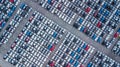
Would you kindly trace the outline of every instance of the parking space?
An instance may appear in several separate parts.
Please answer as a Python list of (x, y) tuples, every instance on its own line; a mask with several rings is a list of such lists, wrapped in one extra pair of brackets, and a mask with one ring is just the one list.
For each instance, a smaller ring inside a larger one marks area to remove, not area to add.
[(5, 62), (1, 54), (0, 55), (0, 67), (7, 67), (5, 66), (10, 67), (15, 67), (6, 61)]
[(117, 62), (112, 59), (101, 52), (97, 51), (94, 56), (91, 60), (87, 65), (87, 67), (120, 67), (120, 63)]
[(20, 7), (17, 12), (14, 16), (14, 17), (10, 22), (9, 24), (0, 36), (0, 44), (3, 45), (1, 44), (6, 44), (6, 43), (8, 40), (12, 35), (13, 34), (20, 23), (20, 22), (22, 19), (27, 17), (28, 16), (28, 12), (32, 11), (31, 10), (30, 7), (26, 5), (23, 3), (20, 5)]
[[(19, 0), (12, 1), (10, 0), (11, 1), (6, 0), (8, 1), (2, 0), (0, 0), (0, 31), (4, 30), (3, 29), (6, 25), (9, 19), (13, 14), (14, 13), (19, 2)], [(1, 35), (0, 41), (2, 41), (2, 39), (4, 39), (3, 35), (2, 37)], [(3, 44), (1, 43), (0, 43), (1, 46)], [(0, 32), (0, 33), (1, 33), (2, 32)]]
[[(5, 16), (9, 15), (10, 17), (6, 20), (9, 20), (6, 26), (2, 21), (0, 25), (4, 27), (2, 29), (0, 26), (1, 30), (0, 41), (0, 45), (5, 44), (5, 45), (0, 47), (1, 49), (0, 54), (4, 54), (2, 58), (8, 62), (14, 66), (19, 67), (119, 67), (120, 65), (120, 44), (120, 18), (120, 2), (117, 0), (97, 0), (92, 1), (86, 0), (87, 1), (81, 0), (29, 0), (22, 0), (20, 3), (19, 0), (10, 0), (10, 2), (6, 0), (0, 0), (0, 7), (5, 8), (5, 7), (7, 3), (8, 11), (13, 11), (13, 13), (11, 14), (5, 14)], [(5, 11), (0, 11), (2, 15)], [(6, 21), (3, 16), (3, 18), (2, 19)], [(14, 6), (16, 7), (11, 7)]]
[(89, 60), (91, 56), (91, 54), (95, 53), (94, 52), (94, 48), (93, 47), (89, 45), (85, 42), (78, 38), (74, 35), (69, 32), (68, 33), (66, 36), (64, 40), (58, 49), (55, 53), (54, 55), (47, 64), (47, 67), (78, 67), (82, 65), (86, 65), (87, 61), (89, 61)]
[[(24, 27), (18, 35), (18, 36), (11, 46), (11, 48), (3, 58), (5, 59), (12, 64), (15, 65), (19, 67), (22, 65), (23, 66), (42, 66), (48, 57), (51, 53), (52, 52), (53, 52), (61, 39), (61, 37), (62, 39), (64, 34), (65, 36), (65, 30), (52, 21), (48, 19), (44, 16), (40, 14), (41, 13), (35, 11), (32, 15), (27, 22)], [(27, 59), (26, 60), (26, 61), (23, 60)], [(21, 62), (25, 61), (24, 62), (24, 63)], [(36, 62), (36, 63), (33, 62), (37, 61)], [(32, 60), (35, 59), (34, 61)], [(18, 56), (15, 56), (16, 55)], [(28, 58), (29, 57), (31, 58)], [(31, 59), (32, 58), (34, 59)]]
[[(73, 20), (74, 19), (78, 16), (75, 14), (82, 14), (80, 13), (79, 12), (80, 8), (75, 6), (78, 4), (76, 4), (77, 2), (76, 0), (76, 3), (71, 2), (67, 0), (58, 1), (56, 0), (57, 1), (53, 0), (54, 1), (50, 0), (37, 0), (37, 3), (48, 11), (55, 15), (64, 21), (68, 24), (71, 24)], [(80, 4), (82, 4), (81, 2)], [(85, 14), (84, 12), (83, 14)], [(36, 2), (36, 1), (35, 0), (35, 2)], [(84, 17), (85, 19), (85, 16)]]
[[(62, 20), (71, 25), (75, 28), (77, 29), (81, 32), (82, 32), (89, 37), (95, 41), (101, 44), (106, 48), (110, 48), (110, 50), (116, 41), (114, 37), (116, 30), (119, 26), (120, 23), (119, 22), (120, 18), (119, 20), (119, 12), (120, 14), (119, 9), (120, 5), (119, 4), (120, 2), (118, 1), (111, 0), (111, 1), (106, 0), (106, 1), (101, 0), (93, 1), (95, 2), (89, 1), (88, 1), (73, 0), (69, 1), (70, 0), (62, 1), (46, 0), (36, 0), (35, 3), (36, 1), (39, 5), (40, 6), (44, 8), (48, 11), (52, 13), (58, 17), (62, 19)], [(68, 19), (71, 18), (71, 20)], [(78, 17), (77, 19), (75, 18)], [(73, 21), (76, 20), (75, 22)]]
[[(95, 41), (101, 44), (107, 48), (111, 48), (110, 47), (112, 44), (110, 41), (111, 36), (113, 39), (114, 37), (112, 36), (116, 30), (117, 27), (119, 27), (119, 16), (116, 16), (119, 15), (119, 9), (115, 9), (118, 8), (119, 8), (120, 4), (119, 6), (119, 2), (114, 4), (115, 5), (110, 5), (113, 4), (114, 1), (109, 1), (111, 2), (107, 1), (103, 1), (101, 0), (97, 2), (93, 4), (93, 3), (89, 1), (85, 3), (87, 3), (88, 6), (92, 7), (93, 10), (92, 11), (89, 16), (89, 18), (88, 16), (84, 22), (84, 20), (80, 15), (77, 20), (73, 25), (73, 27), (74, 27), (80, 31), (81, 32), (82, 32), (88, 36)], [(89, 3), (92, 5), (88, 5)], [(116, 14), (117, 12), (117, 15)]]
[(114, 53), (115, 54), (119, 56), (120, 56), (120, 39), (117, 40), (119, 41), (117, 41), (112, 49), (112, 50)]

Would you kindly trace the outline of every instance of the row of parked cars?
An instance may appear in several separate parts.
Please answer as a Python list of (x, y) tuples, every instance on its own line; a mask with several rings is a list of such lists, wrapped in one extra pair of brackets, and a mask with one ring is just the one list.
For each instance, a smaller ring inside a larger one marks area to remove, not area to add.
[(115, 45), (112, 49), (112, 50), (114, 53), (115, 54), (119, 56), (120, 56), (120, 38), (119, 38)]
[(60, 18), (69, 24), (71, 24), (73, 23), (71, 23), (74, 18), (75, 20), (75, 16), (77, 17), (78, 15), (78, 18), (76, 22), (74, 23), (73, 24), (72, 26), (84, 33), (92, 39), (97, 42), (101, 44), (107, 48), (108, 48), (113, 44), (109, 41), (114, 41), (114, 39), (110, 39), (114, 33), (120, 21), (119, 16), (120, 12), (119, 5), (120, 2), (116, 1), (118, 0), (114, 0), (108, 1), (109, 0), (103, 1), (104, 0), (90, 1), (73, 0), (65, 0), (61, 1), (57, 0), (37, 0), (38, 4), (52, 13), (57, 15)]
[(13, 34), (20, 23), (22, 19), (27, 17), (29, 12), (31, 11), (31, 8), (24, 3), (20, 4), (20, 6), (17, 12), (14, 17), (10, 22), (9, 24), (5, 29), (2, 34), (1, 36), (0, 34), (0, 43), (1, 45), (6, 43), (8, 40), (12, 35)]
[[(6, 0), (0, 0), (0, 31), (2, 31), (2, 29), (6, 26), (6, 22), (7, 23), (9, 19), (15, 11), (16, 7), (18, 4), (19, 0), (15, 0), (14, 2)], [(4, 36), (1, 36), (0, 38), (0, 42), (2, 40)], [(4, 31), (3, 35), (5, 33)], [(0, 45), (2, 45), (1, 42)]]
[[(14, 41), (11, 45), (11, 49), (3, 56), (3, 60), (4, 59), (17, 67), (43, 67), (43, 64), (47, 61), (48, 61), (48, 65), (47, 63), (46, 67), (85, 67), (86, 63), (88, 62), (95, 50), (94, 48), (84, 41), (83, 41), (79, 38), (73, 34), (67, 31), (63, 28), (51, 20), (46, 17), (42, 14), (36, 11), (30, 17), (27, 21), (25, 25)], [(90, 14), (93, 9), (91, 9), (94, 3), (92, 1), (92, 3), (85, 1), (85, 5), (83, 1), (79, 0), (68, 0), (60, 2), (57, 0), (39, 0), (41, 6), (46, 8), (49, 11), (53, 12), (55, 11), (59, 17), (64, 18), (63, 20), (64, 20), (69, 24), (70, 24), (75, 15), (75, 10), (79, 9), (78, 12), (80, 16), (79, 15), (79, 22), (78, 20), (76, 21), (81, 23), (79, 24), (83, 24), (83, 26), (88, 25), (86, 26), (91, 26), (90, 30), (93, 30), (91, 35), (93, 39), (98, 41), (100, 43), (102, 43), (102, 37), (100, 40), (98, 36), (93, 34), (93, 32), (96, 33), (95, 31), (100, 30), (99, 28), (101, 28), (101, 23), (106, 26), (107, 22), (105, 24), (103, 19), (108, 19), (110, 17), (108, 17), (105, 15), (102, 19), (101, 21), (103, 21), (103, 22), (95, 22), (85, 23), (85, 19), (87, 18), (87, 14), (88, 15), (92, 16), (92, 14)], [(26, 19), (29, 15), (28, 13), (30, 12), (32, 8), (24, 3), (21, 3), (19, 9), (13, 19), (8, 26), (5, 31), (3, 38), (1, 38), (3, 42), (1, 43), (6, 43), (8, 39), (13, 34), (15, 30), (18, 26), (20, 22), (23, 22), (20, 20), (26, 20)], [(111, 59), (107, 56), (100, 52), (97, 52), (91, 60), (86, 67), (99, 67), (100, 64), (100, 67), (119, 67), (120, 64)], [(101, 8), (105, 8), (105, 12), (113, 12), (111, 11), (113, 10), (109, 11), (111, 8), (107, 6), (107, 8), (105, 7), (106, 5)], [(101, 0), (95, 2), (96, 5), (98, 3), (100, 5), (105, 3)], [(83, 29), (85, 28), (79, 30), (86, 33), (87, 29)], [(105, 5), (106, 3), (114, 4), (110, 0), (110, 2), (106, 0)], [(51, 57), (49, 61), (46, 59), (49, 58), (51, 54), (53, 54), (52, 59)], [(75, 22), (76, 24), (72, 25), (76, 28), (77, 23)], [(90, 20), (91, 19), (87, 19), (87, 21), (86, 22), (89, 22)], [(116, 4), (113, 9), (117, 6), (117, 3), (114, 3)], [(102, 34), (99, 32), (97, 32), (98, 35)], [(16, 0), (10, 0), (13, 2)], [(94, 9), (97, 9), (97, 7), (94, 7)], [(99, 20), (94, 18), (93, 20)], [(97, 30), (95, 24), (97, 24)], [(93, 17), (88, 17), (88, 18), (92, 18)], [(78, 27), (77, 29), (80, 28), (82, 27)], [(96, 37), (99, 39), (99, 40), (96, 39)], [(56, 9), (56, 5), (58, 6)], [(57, 12), (54, 10), (58, 10)], [(120, 13), (116, 11), (118, 14)], [(81, 4), (83, 4), (82, 5), (78, 5)], [(92, 6), (90, 5), (91, 3), (92, 5)], [(73, 4), (74, 7), (72, 7)], [(92, 27), (93, 25), (94, 29)], [(59, 47), (58, 48), (58, 49), (55, 48)], [(103, 13), (104, 15), (104, 10)], [(108, 15), (109, 16), (112, 14)], [(99, 57), (100, 59), (97, 58)], [(86, 4), (87, 2), (87, 6)], [(53, 8), (52, 6), (53, 4)]]
[[(107, 48), (108, 48), (113, 44), (109, 41), (111, 41), (111, 37), (114, 38), (114, 37), (113, 35), (116, 30), (116, 28), (119, 26), (120, 22), (120, 18), (119, 20), (120, 16), (119, 18), (120, 13), (120, 9), (118, 8), (120, 8), (118, 3), (115, 4), (117, 5), (112, 6), (114, 5), (111, 5), (113, 1), (108, 2), (110, 1), (104, 1), (104, 3), (103, 1), (100, 5), (99, 2), (95, 4), (100, 6), (97, 8), (99, 9), (93, 9), (92, 11), (86, 19), (84, 22), (84, 17), (83, 19), (80, 15), (77, 20), (73, 25), (73, 27), (74, 27), (84, 33), (92, 39), (97, 42), (101, 44)], [(95, 6), (90, 6), (93, 7)], [(115, 2), (117, 2), (116, 0)]]
[(63, 39), (66, 34), (66, 30), (43, 15), (36, 11), (30, 16), (30, 17), (26, 23), (24, 27), (18, 35), (18, 36), (11, 45), (11, 48), (3, 58), (10, 63), (17, 66), (18, 67), (40, 67), (40, 66), (42, 67), (44, 63), (52, 52), (54, 52), (55, 48), (59, 45), (61, 40)]
[(101, 52), (97, 51), (94, 56), (88, 64), (87, 67), (120, 67), (120, 63), (119, 63), (107, 56)]
[(69, 31), (64, 40), (58, 49), (55, 53), (53, 57), (49, 60), (48, 65), (45, 66), (50, 67), (79, 67), (85, 64), (86, 64), (86, 63), (90, 57), (93, 52), (94, 52), (94, 48), (86, 43), (86, 42), (83, 41), (71, 33)]
[(84, 5), (85, 6), (78, 6), (80, 7), (76, 6), (77, 2), (80, 4), (82, 4), (84, 3), (79, 0), (75, 0), (77, 1), (73, 0), (76, 2), (72, 2), (68, 0), (60, 0), (62, 1), (56, 0), (45, 0), (47, 1), (43, 0), (38, 0), (39, 5), (41, 6), (50, 12), (54, 14), (58, 17), (60, 18), (67, 23), (70, 24), (72, 23), (73, 19), (76, 19), (74, 18), (78, 15), (76, 14), (81, 15), (85, 18), (87, 14), (87, 13), (82, 10), (79, 8), (81, 8), (87, 11), (88, 12), (90, 9)]
[[(113, 28), (110, 30), (109, 31), (107, 34), (107, 36), (106, 36), (104, 41), (102, 41), (110, 44), (106, 45), (108, 44), (102, 44), (105, 46), (109, 48), (111, 45), (115, 45), (114, 44), (119, 37), (120, 31), (120, 25), (119, 27), (120, 21), (120, 15), (119, 17), (120, 13), (120, 5), (117, 10), (116, 8), (116, 10), (112, 17), (108, 23), (106, 27), (109, 29), (109, 28)], [(108, 29), (104, 30), (107, 31), (107, 30)]]

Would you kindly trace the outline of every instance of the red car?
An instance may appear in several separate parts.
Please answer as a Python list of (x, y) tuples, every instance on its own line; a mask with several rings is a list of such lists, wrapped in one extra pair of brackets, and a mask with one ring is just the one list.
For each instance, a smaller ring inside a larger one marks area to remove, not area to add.
[(16, 45), (16, 43), (14, 43), (11, 45), (11, 49), (13, 49)]
[(23, 35), (22, 31), (18, 36), (18, 38), (21, 38), (22, 34)]

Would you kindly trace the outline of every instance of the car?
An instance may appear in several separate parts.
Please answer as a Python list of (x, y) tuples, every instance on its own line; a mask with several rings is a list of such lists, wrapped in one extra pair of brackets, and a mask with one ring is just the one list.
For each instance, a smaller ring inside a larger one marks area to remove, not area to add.
[(14, 43), (11, 45), (11, 49), (13, 49), (16, 45), (16, 43)]
[(50, 67), (51, 65), (51, 67), (55, 65), (55, 62), (53, 61), (51, 61), (47, 64), (49, 64)]
[(8, 38), (6, 38), (3, 43), (4, 43), (4, 44), (8, 42)]
[(14, 18), (14, 23), (16, 21), (20, 22), (22, 18), (20, 15), (16, 14), (16, 16)]
[(29, 19), (30, 23), (32, 21), (34, 17), (32, 15)]
[(5, 54), (3, 57), (3, 59), (7, 59), (8, 55), (9, 54)]
[(21, 38), (22, 34), (23, 35), (22, 31), (18, 36), (18, 38)]

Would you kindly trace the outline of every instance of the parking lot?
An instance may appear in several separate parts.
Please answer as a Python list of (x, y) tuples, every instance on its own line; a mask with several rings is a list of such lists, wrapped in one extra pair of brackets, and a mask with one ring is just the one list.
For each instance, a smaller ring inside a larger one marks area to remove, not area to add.
[[(65, 21), (56, 15), (52, 14), (48, 11), (34, 2), (32, 1), (24, 0), (26, 1), (21, 1), (21, 2), (17, 8), (17, 9), (11, 18), (10, 18), (9, 22), (12, 22), (7, 24), (6, 25), (2, 32), (10, 25), (11, 26), (13, 25), (13, 30), (14, 28), (16, 29), (12, 31), (11, 29), (9, 34), (13, 34), (10, 36), (8, 36), (8, 40), (5, 40), (4, 44), (0, 47), (1, 48), (0, 50), (2, 55), (5, 55), (10, 48), (14, 50), (11, 50), (11, 52), (12, 52), (6, 60), (14, 65), (14, 64), (20, 67), (22, 60), (23, 59), (24, 59), (23, 62), (26, 64), (23, 64), (29, 67), (31, 62), (34, 67), (35, 66), (43, 66), (41, 65), (45, 66), (48, 65), (48, 67), (49, 67), (49, 64), (51, 65), (54, 63), (50, 61), (53, 60), (55, 60), (54, 57), (57, 56), (57, 52), (61, 51), (61, 49), (64, 49), (64, 51), (69, 47), (64, 48), (66, 47), (63, 44), (67, 37), (68, 32), (74, 36), (88, 44), (92, 47), (90, 51), (94, 48), (93, 53), (94, 54), (99, 51), (106, 55), (112, 59), (114, 60), (116, 60), (112, 62), (118, 61), (116, 62), (120, 63), (120, 59), (118, 55), (120, 53), (115, 53), (117, 52), (117, 48), (113, 46), (109, 48), (109, 49), (100, 44), (103, 42), (98, 43), (96, 42), (88, 36), (84, 34), (75, 28), (70, 25), (72, 25), (78, 21), (77, 17), (80, 18), (79, 16), (74, 16), (76, 17), (71, 20), (70, 19), (70, 23), (65, 23), (69, 21)], [(20, 60), (17, 64), (11, 60), (7, 60), (10, 58), (13, 58), (15, 53), (15, 55), (19, 55), (16, 53), (17, 51), (20, 52), (20, 55), (23, 54), (22, 58)], [(26, 8), (28, 12), (28, 14), (21, 13), (19, 14), (19, 12), (23, 12), (20, 10), (23, 9), (23, 10), (25, 9), (19, 6), (24, 4), (24, 3), (31, 8), (28, 9)], [(80, 62), (78, 63), (75, 59), (74, 65), (73, 62), (72, 62), (74, 58), (65, 61), (71, 63), (70, 65), (74, 66), (76, 67), (78, 64), (78, 67), (81, 63)], [(56, 64), (57, 66), (61, 66), (61, 65), (66, 63), (63, 62), (65, 62), (64, 60), (60, 60), (59, 63), (57, 60)], [(42, 56), (38, 59), (42, 61), (32, 60), (28, 59), (30, 58), (34, 58), (34, 60), (37, 55)], [(75, 55), (77, 55), (77, 52), (74, 54), (75, 51), (71, 52), (73, 51), (71, 50), (70, 55), (71, 56), (75, 56), (76, 58), (76, 60), (78, 56)], [(86, 62), (81, 61), (86, 67), (87, 63), (88, 65), (92, 65), (91, 64), (88, 64), (91, 60), (89, 60)], [(116, 39), (117, 34), (114, 34), (114, 39), (116, 38), (115, 42), (119, 41), (117, 37)], [(13, 21), (11, 20), (19, 21), (15, 24), (19, 24), (18, 25), (14, 25)], [(119, 30), (119, 24), (118, 26), (115, 30), (119, 33), (118, 28)], [(16, 18), (16, 19), (13, 17), (18, 16), (18, 18), (22, 17), (21, 18), (20, 20)], [(89, 59), (91, 59), (93, 56), (94, 55), (90, 55)], [(62, 35), (60, 32), (64, 33), (64, 29), (66, 33)], [(34, 54), (33, 56), (28, 53), (30, 52)], [(86, 48), (86, 51), (87, 49), (84, 44), (83, 50), (84, 49)], [(29, 44), (30, 46), (25, 46), (25, 44)], [(114, 47), (114, 52), (111, 52), (113, 48)], [(36, 52), (39, 50), (41, 51), (41, 53)], [(38, 20), (42, 21), (38, 23), (35, 22), (38, 22)], [(85, 58), (83, 54), (83, 61), (84, 59)], [(72, 46), (71, 45), (69, 49), (71, 49), (71, 48)], [(76, 50), (77, 48), (77, 47), (74, 49), (73, 50)], [(1, 65), (4, 67), (5, 64)], [(47, 24), (51, 26), (46, 26)], [(39, 48), (37, 48), (37, 47), (39, 44)], [(37, 61), (36, 63), (32, 63), (33, 62), (34, 62)], [(79, 21), (82, 22), (82, 19)], [(38, 33), (39, 34), (34, 34), (34, 33)], [(82, 52), (83, 51), (84, 53), (84, 50), (80, 51)], [(38, 49), (38, 50), (34, 50), (34, 49)], [(69, 64), (65, 64), (69, 66)], [(25, 51), (25, 49), (26, 49), (28, 50)], [(45, 19), (42, 18), (45, 17)], [(50, 25), (54, 24), (53, 25), (53, 26)], [(68, 41), (69, 39), (69, 38), (67, 39)], [(40, 40), (42, 42), (39, 42)], [(21, 50), (23, 49), (24, 49), (23, 51)], [(63, 52), (64, 55), (65, 52)], [(87, 55), (91, 53), (86, 54)], [(39, 36), (42, 35), (44, 36)], [(24, 42), (22, 41), (25, 40)], [(81, 47), (82, 49), (82, 44)], [(119, 46), (118, 48), (119, 51)], [(16, 14), (17, 12), (18, 14)], [(40, 16), (40, 20), (39, 18)], [(38, 25), (38, 29), (37, 27)], [(60, 27), (60, 31), (59, 29)], [(2, 34), (4, 33), (0, 33)], [(38, 39), (39, 41), (37, 41)], [(38, 45), (36, 45), (37, 43)], [(74, 45), (73, 47), (75, 47)], [(20, 48), (22, 47), (22, 49)], [(26, 48), (28, 47), (28, 49)], [(39, 12), (36, 12), (37, 11)], [(44, 17), (41, 17), (42, 16)], [(112, 40), (112, 37), (111, 38)], [(59, 58), (59, 55), (58, 56)], [(27, 57), (29, 58), (26, 58)], [(53, 59), (50, 59), (51, 58)], [(31, 61), (28, 61), (29, 60)], [(9, 63), (8, 64), (9, 66)]]

